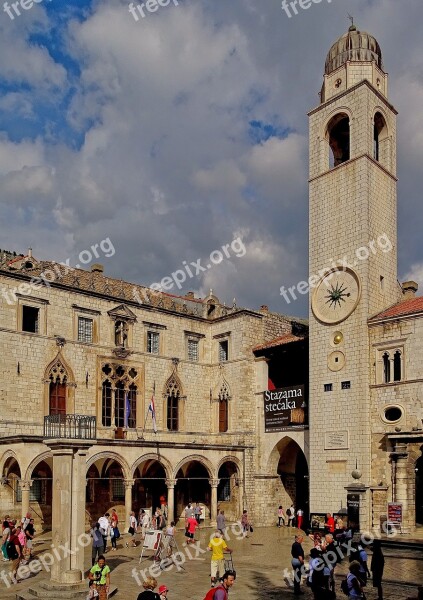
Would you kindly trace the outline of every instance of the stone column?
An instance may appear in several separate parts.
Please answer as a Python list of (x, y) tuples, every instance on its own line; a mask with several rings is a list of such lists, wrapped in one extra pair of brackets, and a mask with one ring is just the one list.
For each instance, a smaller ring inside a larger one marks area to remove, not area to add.
[(210, 525), (215, 528), (217, 524), (217, 488), (219, 483), (219, 479), (213, 480), (212, 478), (209, 482), (211, 489), (211, 502)]
[(33, 481), (31, 480), (20, 480), (20, 485), (22, 494), (21, 509), (21, 517), (25, 517), (30, 510), (30, 489), (32, 485)]
[(52, 484), (52, 538), (53, 548), (62, 556), (61, 560), (55, 560), (51, 566), (51, 584), (77, 584), (82, 581), (84, 569), (84, 554), (83, 549), (85, 529), (85, 494), (86, 472), (86, 454), (95, 441), (54, 439), (45, 442), (51, 450), (53, 455)]
[[(52, 542), (54, 548), (64, 547), (69, 549), (71, 540), (72, 512), (72, 499), (71, 495), (72, 485), (72, 471), (74, 450), (69, 447), (56, 447), (52, 445), (53, 463), (52, 508)], [(58, 583), (63, 582), (63, 574), (71, 569), (71, 555), (68, 554), (59, 561), (55, 560), (51, 567), (51, 581)]]
[(71, 549), (75, 551), (71, 556), (71, 569), (78, 570), (84, 573), (84, 547), (86, 492), (86, 457), (88, 452), (88, 448), (81, 448), (74, 453), (73, 458), (72, 489), (72, 510), (71, 533)]
[(177, 480), (175, 479), (166, 479), (167, 493), (168, 515), (167, 522), (170, 524), (171, 521), (175, 521), (175, 513), (174, 490)]
[(127, 531), (129, 527), (129, 522), (130, 514), (132, 511), (132, 491), (135, 481), (133, 478), (128, 480), (124, 480), (125, 490), (125, 531)]

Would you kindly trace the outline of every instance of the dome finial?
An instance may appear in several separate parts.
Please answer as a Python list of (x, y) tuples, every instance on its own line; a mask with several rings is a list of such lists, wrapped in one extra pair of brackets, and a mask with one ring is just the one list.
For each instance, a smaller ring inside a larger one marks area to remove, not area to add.
[(351, 26), (349, 27), (349, 31), (356, 31), (357, 29), (354, 23), (354, 17), (347, 13), (348, 15), (348, 17), (351, 22)]

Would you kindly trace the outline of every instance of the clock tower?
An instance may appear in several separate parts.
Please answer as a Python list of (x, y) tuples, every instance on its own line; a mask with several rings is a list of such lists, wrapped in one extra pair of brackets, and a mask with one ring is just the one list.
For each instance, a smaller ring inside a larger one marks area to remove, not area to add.
[(310, 112), (310, 185), (309, 192), (310, 216), (310, 346), (310, 511), (316, 513), (336, 513), (346, 505), (346, 487), (350, 485), (353, 470), (361, 488), (360, 527), (369, 526), (369, 506), (366, 490), (371, 484), (370, 362), (368, 320), (371, 316), (396, 303), (401, 297), (401, 290), (397, 282), (396, 199), (396, 111), (388, 99), (388, 76), (383, 69), (381, 49), (375, 38), (353, 26), (332, 46), (327, 56), (319, 106)]

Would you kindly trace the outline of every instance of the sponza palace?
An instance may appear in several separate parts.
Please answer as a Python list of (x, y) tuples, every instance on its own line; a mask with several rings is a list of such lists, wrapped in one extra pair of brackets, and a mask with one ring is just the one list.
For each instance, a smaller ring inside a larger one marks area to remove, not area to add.
[[(323, 274), (310, 295), (309, 323), (273, 313), (264, 306), (257, 310), (222, 304), (213, 292), (201, 300), (190, 293), (178, 297), (108, 277), (99, 263), (88, 270), (76, 269), (27, 294), (17, 293), (13, 305), (0, 298), (0, 337), (3, 350), (0, 433), (0, 511), (18, 518), (31, 507), (40, 527), (52, 528), (55, 544), (74, 543), (89, 520), (114, 507), (124, 520), (132, 509), (153, 508), (166, 496), (170, 519), (179, 517), (188, 501), (202, 502), (207, 519), (214, 524), (219, 505), (231, 521), (246, 507), (257, 525), (273, 524), (275, 506), (293, 504), (309, 514), (349, 512), (348, 517), (362, 530), (382, 527), (394, 503), (402, 531), (413, 531), (423, 520), (422, 400), (423, 396), (423, 298), (416, 295), (418, 285), (413, 281), (397, 284), (397, 216), (396, 111), (388, 98), (388, 78), (377, 39), (353, 26), (332, 45), (326, 59), (319, 105), (310, 111), (310, 273), (318, 273), (335, 256), (344, 256), (385, 234), (392, 245), (391, 252), (370, 253), (367, 260)], [(1, 253), (0, 282), (6, 292), (38, 276), (53, 265), (29, 255)], [(265, 402), (284, 389), (287, 393), (283, 416), (266, 415)], [(84, 570), (77, 554), (60, 567)], [(300, 386), (305, 386), (301, 405), (288, 406)], [(148, 417), (152, 397), (155, 404), (157, 433)], [(62, 581), (59, 570), (51, 578)], [(135, 301), (134, 288), (143, 302)]]

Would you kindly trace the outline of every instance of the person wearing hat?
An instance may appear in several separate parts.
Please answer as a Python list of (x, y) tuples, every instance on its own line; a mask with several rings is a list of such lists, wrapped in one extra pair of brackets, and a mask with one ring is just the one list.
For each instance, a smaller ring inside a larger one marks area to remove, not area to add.
[(160, 600), (167, 600), (167, 592), (169, 591), (167, 587), (165, 585), (161, 585), (163, 586), (160, 586), (158, 591), (160, 596)]

